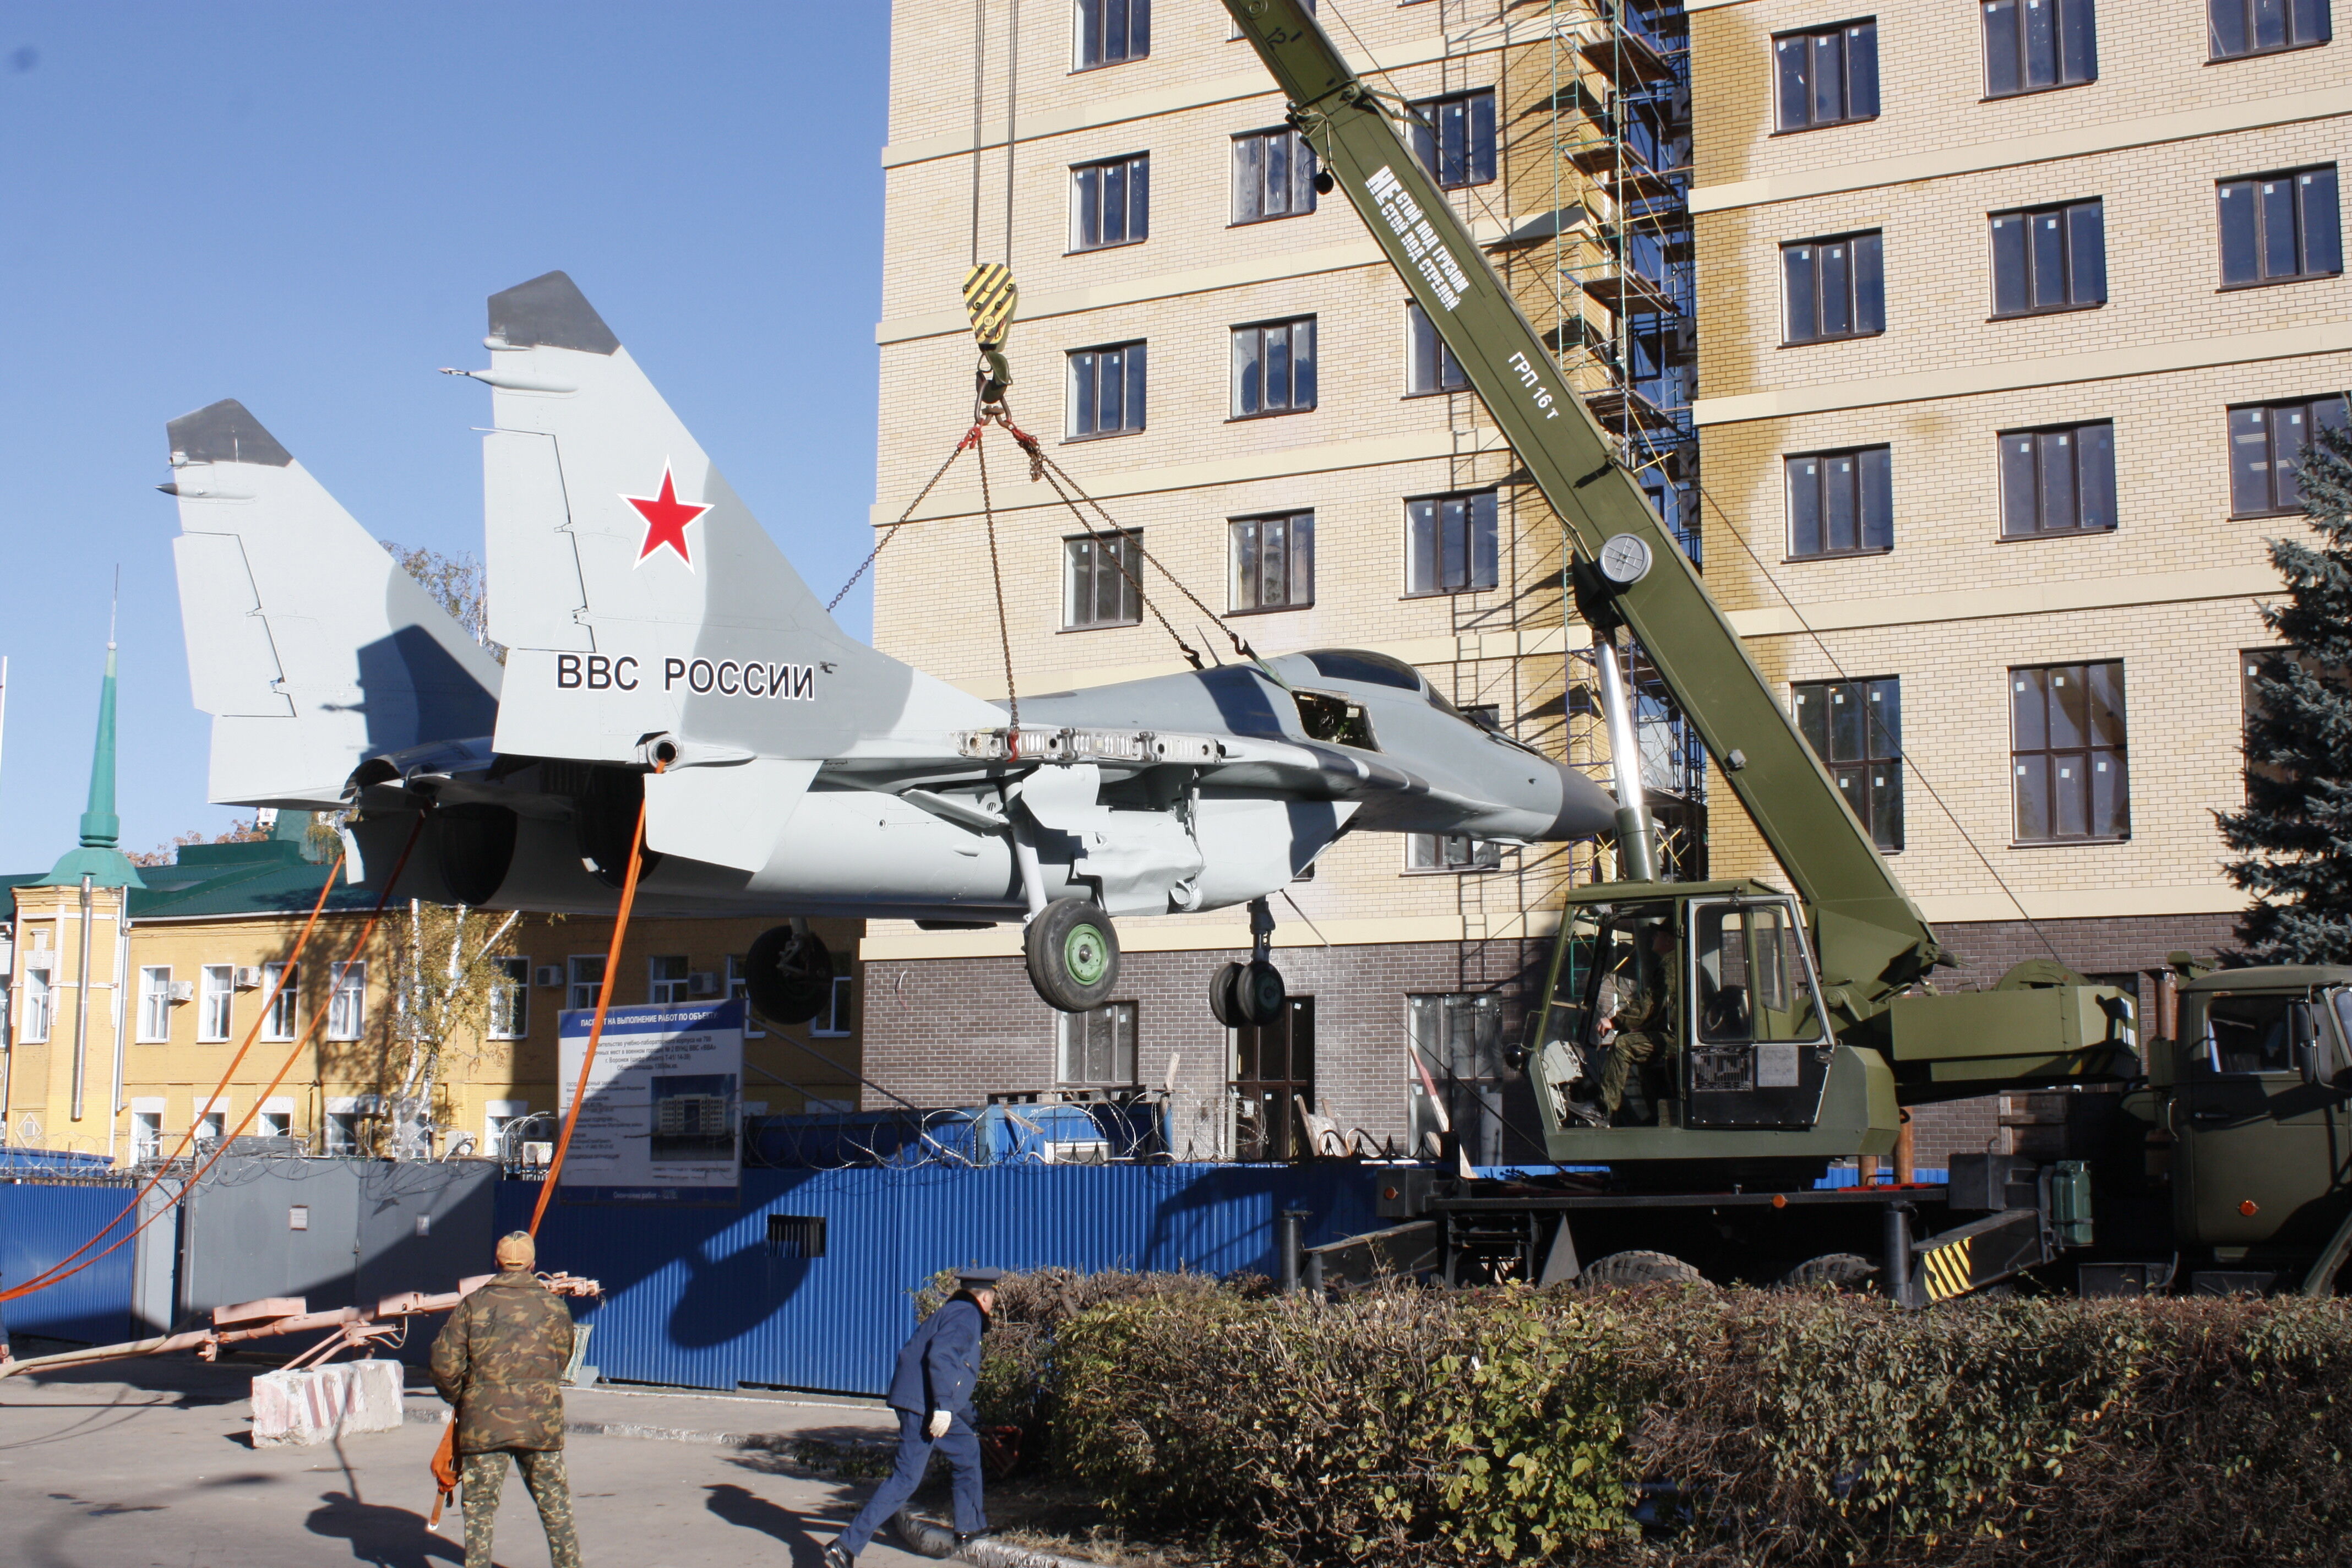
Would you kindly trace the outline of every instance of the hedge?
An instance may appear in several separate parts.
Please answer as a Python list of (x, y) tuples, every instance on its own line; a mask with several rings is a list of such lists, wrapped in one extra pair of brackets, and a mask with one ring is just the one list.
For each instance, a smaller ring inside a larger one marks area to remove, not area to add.
[(1022, 1427), (1025, 1455), (1090, 1489), (1129, 1529), (1186, 1543), (1205, 1557), (1268, 1563), (2011, 1564), (2308, 1563), (2351, 1562), (2352, 1308), (2326, 1300), (1969, 1301), (1905, 1313), (1873, 1297), (1666, 1287), (1633, 1290), (1381, 1291), (1331, 1303), (1180, 1276), (1046, 1274), (1007, 1280), (982, 1378), (982, 1422)]

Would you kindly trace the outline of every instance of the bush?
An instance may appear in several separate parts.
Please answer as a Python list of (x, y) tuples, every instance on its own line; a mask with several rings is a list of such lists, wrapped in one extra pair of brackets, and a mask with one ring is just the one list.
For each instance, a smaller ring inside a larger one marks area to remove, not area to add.
[(982, 1386), (1047, 1441), (1061, 1470), (1094, 1489), (1119, 1520), (1255, 1561), (1500, 1563), (1545, 1560), (1705, 1564), (2080, 1564), (2345, 1562), (2337, 1537), (2351, 1537), (2352, 1313), (2330, 1301), (1972, 1301), (1907, 1314), (1873, 1298), (1664, 1287), (1633, 1291), (1381, 1291), (1339, 1302), (1265, 1297), (1177, 1276), (1008, 1280)]

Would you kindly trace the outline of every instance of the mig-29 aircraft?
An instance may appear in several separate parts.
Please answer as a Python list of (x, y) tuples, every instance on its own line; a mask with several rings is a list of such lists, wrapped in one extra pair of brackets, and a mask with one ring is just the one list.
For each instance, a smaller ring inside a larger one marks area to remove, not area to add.
[(1117, 919), (1250, 905), (1255, 955), (1212, 976), (1211, 1007), (1227, 1026), (1274, 1018), (1284, 1003), (1267, 903), (1342, 832), (1463, 834), (1507, 841), (1565, 841), (1610, 829), (1615, 803), (1587, 777), (1462, 714), (1405, 662), (1364, 650), (1321, 649), (1022, 700), (1015, 731), (1003, 705), (975, 697), (876, 650), (842, 631), (569, 278), (555, 271), (490, 297), (488, 369), (462, 372), (493, 389), (493, 421), (484, 438), (488, 636), (508, 650), (503, 667), (447, 615), (237, 402), (224, 400), (169, 424), (181, 532), (175, 546), (194, 702), (214, 717), (209, 795), (216, 804), (349, 812), (354, 879), (387, 877), (423, 816), (399, 893), (493, 909), (611, 912), (645, 816), (637, 906), (654, 914), (788, 916), (752, 948), (748, 990), (760, 1012), (793, 1023), (820, 1010), (833, 969), (806, 917), (900, 918), (936, 927), (1024, 921), (1028, 973), (1044, 1000), (1068, 1012), (1099, 1005), (1118, 978)]

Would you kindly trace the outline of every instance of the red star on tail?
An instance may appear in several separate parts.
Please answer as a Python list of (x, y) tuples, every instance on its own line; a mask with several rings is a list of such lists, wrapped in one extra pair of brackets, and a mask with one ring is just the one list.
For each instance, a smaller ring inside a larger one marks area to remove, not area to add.
[(622, 497), (646, 520), (646, 531), (638, 559), (640, 563), (661, 546), (667, 545), (691, 568), (693, 564), (684, 530), (711, 508), (708, 505), (678, 502), (669, 465), (666, 463), (658, 498)]

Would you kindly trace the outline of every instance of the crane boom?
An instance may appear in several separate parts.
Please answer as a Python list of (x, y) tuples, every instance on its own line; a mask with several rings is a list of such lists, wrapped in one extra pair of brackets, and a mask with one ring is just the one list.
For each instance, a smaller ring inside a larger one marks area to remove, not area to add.
[[(1358, 77), (1301, 0), (1224, 0), (1228, 9), (1289, 100), (1290, 116), (1391, 259), (1562, 523), (1584, 581), (1636, 635), (1728, 784), (1812, 912), (1824, 983), (1844, 993), (1849, 1016), (1874, 1011), (1876, 1000), (1920, 975), (1941, 954), (1931, 929), (1845, 803), (1643, 493), (1444, 195), (1412, 155), (1377, 94)], [(1621, 543), (1602, 570), (1602, 547), (1629, 535), (1642, 549)]]

